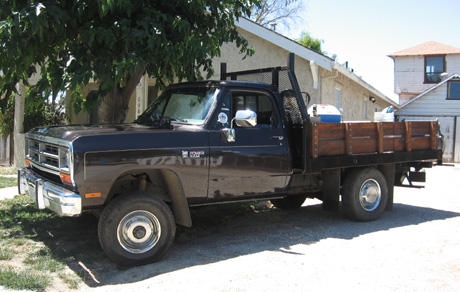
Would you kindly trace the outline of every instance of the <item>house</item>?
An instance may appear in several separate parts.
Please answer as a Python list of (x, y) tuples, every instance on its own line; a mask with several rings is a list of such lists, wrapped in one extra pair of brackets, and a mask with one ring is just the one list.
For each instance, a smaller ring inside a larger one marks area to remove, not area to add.
[(399, 95), (400, 100), (399, 103), (403, 104), (440, 82), (443, 77), (451, 76), (455, 73), (460, 73), (460, 48), (458, 48), (431, 41), (404, 50), (393, 53), (389, 55), (394, 61), (394, 77), (395, 81), (394, 88), (395, 93)]
[(447, 162), (460, 162), (460, 49), (435, 42), (429, 42), (388, 55), (395, 61), (395, 93), (399, 94), (402, 105), (395, 115), (400, 120), (438, 120), (440, 124), (440, 130), (443, 137), (443, 160)]
[[(244, 59), (234, 44), (226, 44), (221, 49), (221, 57), (214, 60), (215, 75), (211, 79), (220, 80), (220, 62), (226, 62), (228, 72), (286, 65), (288, 52), (296, 53), (295, 68), (296, 74), (302, 92), (308, 93), (311, 98), (310, 104), (331, 104), (344, 109), (344, 120), (372, 121), (375, 111), (379, 111), (391, 105), (399, 107), (397, 103), (390, 99), (352, 72), (332, 59), (307, 48), (290, 39), (245, 18), (240, 18), (236, 24), (240, 33), (248, 40), (249, 44), (255, 48), (255, 54)], [(146, 109), (149, 104), (158, 96), (154, 84), (154, 80), (144, 76), (138, 86), (131, 101), (129, 111), (126, 122), (131, 122)], [(71, 112), (70, 117), (72, 123), (86, 123), (97, 122), (97, 113), (89, 114), (83, 112), (76, 115)], [(90, 84), (84, 90), (84, 95), (96, 89), (96, 84)]]

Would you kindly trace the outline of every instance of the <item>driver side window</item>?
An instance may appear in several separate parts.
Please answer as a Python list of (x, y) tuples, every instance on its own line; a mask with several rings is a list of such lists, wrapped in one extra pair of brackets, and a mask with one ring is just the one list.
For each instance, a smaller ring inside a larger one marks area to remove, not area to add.
[[(276, 128), (278, 125), (278, 119), (274, 105), (270, 96), (266, 94), (258, 92), (231, 91), (225, 96), (218, 118), (217, 125), (219, 128), (230, 127), (230, 123), (238, 110), (251, 110), (257, 113), (257, 127), (262, 128)], [(234, 123), (233, 127), (237, 127)]]

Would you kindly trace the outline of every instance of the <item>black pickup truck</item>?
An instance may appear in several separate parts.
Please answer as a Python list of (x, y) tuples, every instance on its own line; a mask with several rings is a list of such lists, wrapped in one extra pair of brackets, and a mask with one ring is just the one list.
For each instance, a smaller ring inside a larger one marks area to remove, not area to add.
[(432, 167), (432, 161), (441, 159), (441, 152), (438, 148), (438, 126), (436, 122), (381, 123), (321, 123), (308, 115), (294, 72), (294, 56), (290, 54), (287, 66), (230, 73), (222, 66), (222, 80), (178, 84), (168, 87), (156, 101), (132, 124), (54, 126), (35, 129), (26, 134), (26, 160), (28, 167), (19, 170), (19, 194), (27, 193), (36, 203), (38, 209), (49, 209), (62, 216), (80, 216), (84, 211), (99, 214), (98, 233), (101, 245), (109, 258), (120, 265), (141, 265), (159, 260), (167, 251), (174, 241), (176, 225), (191, 227), (190, 207), (241, 200), (270, 200), (275, 207), (286, 209), (299, 208), (307, 197), (318, 198), (323, 201), (323, 209), (335, 211), (341, 206), (348, 217), (361, 221), (376, 220), (385, 210), (391, 210), (393, 205), (393, 186), (401, 184), (404, 178), (414, 181), (424, 181), (423, 167)]

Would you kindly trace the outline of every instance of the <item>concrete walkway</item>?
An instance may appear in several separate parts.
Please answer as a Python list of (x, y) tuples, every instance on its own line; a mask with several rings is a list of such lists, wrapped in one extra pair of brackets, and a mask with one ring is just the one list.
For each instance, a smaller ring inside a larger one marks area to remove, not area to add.
[[(9, 199), (11, 199), (18, 195), (18, 188), (19, 187), (15, 186), (14, 187), (0, 188), (0, 200)], [(8, 177), (17, 177), (17, 175), (3, 175), (1, 176)]]
[(18, 195), (18, 189), (15, 185), (15, 187), (11, 187), (3, 188), (0, 189), (0, 200), (8, 199), (12, 199), (13, 198), (17, 195)]

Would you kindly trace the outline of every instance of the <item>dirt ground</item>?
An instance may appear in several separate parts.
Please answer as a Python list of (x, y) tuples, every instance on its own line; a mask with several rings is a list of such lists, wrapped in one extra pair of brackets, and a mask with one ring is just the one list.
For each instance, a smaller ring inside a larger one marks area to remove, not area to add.
[(341, 213), (337, 214), (322, 211), (320, 201), (308, 200), (300, 210), (285, 211), (260, 207), (260, 211), (230, 217), (218, 216), (215, 221), (212, 215), (204, 216), (198, 212), (196, 227), (186, 230), (179, 230), (176, 242), (171, 251), (158, 263), (140, 267), (125, 269), (116, 268), (112, 265), (103, 265), (87, 271), (86, 286), (80, 287), (80, 291), (181, 291), (185, 290), (206, 291), (381, 291), (460, 291), (460, 165), (451, 166), (440, 166), (427, 170), (428, 182), (425, 189), (395, 188), (395, 210), (386, 213), (376, 222), (359, 223), (346, 220)]
[[(87, 247), (88, 253), (74, 255), (75, 259), (69, 261), (69, 268), (84, 279), (78, 290), (86, 292), (119, 291), (258, 291), (422, 291), (460, 291), (460, 163), (453, 166), (439, 166), (427, 170), (427, 183), (425, 189), (395, 188), (395, 210), (387, 212), (377, 221), (365, 223), (354, 222), (344, 218), (343, 214), (322, 211), (320, 201), (308, 200), (300, 210), (286, 211), (273, 208), (266, 202), (255, 204), (232, 204), (204, 207), (192, 210), (193, 228), (178, 228), (175, 243), (169, 253), (159, 262), (141, 267), (125, 268), (117, 266), (108, 260), (99, 246), (96, 229), (98, 221), (92, 217), (60, 219), (76, 220), (72, 228), (84, 228), (87, 238), (71, 238), (71, 241)], [(47, 290), (52, 291), (68, 291), (68, 286), (61, 284)], [(64, 242), (65, 248), (71, 248), (68, 242)], [(0, 291), (8, 291), (1, 286)]]

